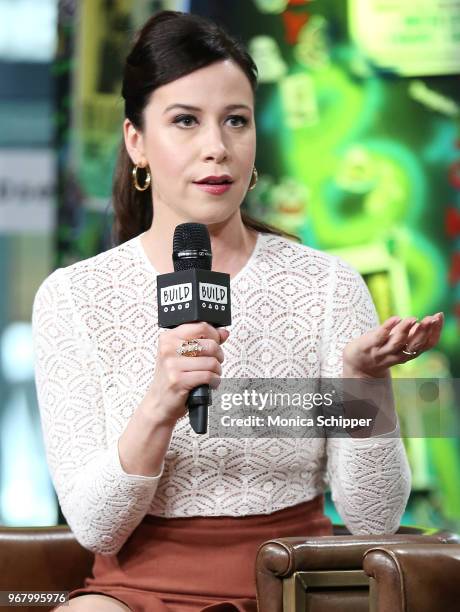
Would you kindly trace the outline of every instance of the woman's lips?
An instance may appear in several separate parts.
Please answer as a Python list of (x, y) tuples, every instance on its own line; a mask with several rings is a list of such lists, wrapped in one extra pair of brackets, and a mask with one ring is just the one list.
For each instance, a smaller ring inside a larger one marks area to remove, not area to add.
[(230, 189), (233, 183), (214, 184), (204, 183), (194, 183), (197, 187), (206, 192), (215, 195), (220, 195), (224, 193)]

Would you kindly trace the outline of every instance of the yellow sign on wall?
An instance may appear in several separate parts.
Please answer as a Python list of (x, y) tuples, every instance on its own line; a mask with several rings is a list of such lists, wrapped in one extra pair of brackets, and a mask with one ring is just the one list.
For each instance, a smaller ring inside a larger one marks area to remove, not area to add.
[(364, 55), (378, 66), (393, 71), (402, 76), (416, 76), (450, 74), (457, 74), (460, 70), (460, 13), (458, 0), (413, 0), (406, 2), (391, 0), (349, 0), (348, 9), (348, 17), (350, 33), (354, 42)]

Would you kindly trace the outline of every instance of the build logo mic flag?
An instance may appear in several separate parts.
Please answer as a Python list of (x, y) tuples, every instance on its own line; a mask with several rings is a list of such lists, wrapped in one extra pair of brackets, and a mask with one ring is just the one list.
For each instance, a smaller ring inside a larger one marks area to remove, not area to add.
[(157, 279), (158, 320), (160, 327), (172, 328), (185, 323), (203, 321), (217, 327), (231, 325), (230, 280), (229, 274), (193, 268), (188, 270), (158, 275)]

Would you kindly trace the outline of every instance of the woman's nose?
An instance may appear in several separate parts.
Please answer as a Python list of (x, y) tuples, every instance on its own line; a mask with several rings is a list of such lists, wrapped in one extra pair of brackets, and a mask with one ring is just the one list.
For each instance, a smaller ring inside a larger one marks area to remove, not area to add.
[(204, 139), (203, 152), (205, 160), (212, 159), (218, 161), (224, 160), (228, 155), (227, 147), (220, 129), (219, 128), (209, 129)]

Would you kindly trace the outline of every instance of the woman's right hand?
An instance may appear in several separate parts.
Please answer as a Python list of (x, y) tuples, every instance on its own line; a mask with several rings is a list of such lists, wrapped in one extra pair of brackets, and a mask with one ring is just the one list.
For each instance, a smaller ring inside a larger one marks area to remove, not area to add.
[[(217, 388), (222, 372), (221, 364), (224, 360), (224, 354), (221, 346), (229, 336), (229, 331), (224, 328), (215, 328), (207, 323), (199, 322), (183, 324), (173, 329), (164, 330), (159, 337), (155, 371), (153, 381), (147, 392), (145, 405), (151, 410), (156, 421), (174, 426), (177, 420), (187, 414), (186, 401), (191, 390), (197, 386), (208, 384), (212, 388)], [(204, 349), (198, 355), (193, 357), (182, 356), (177, 353), (182, 341), (196, 338)]]

